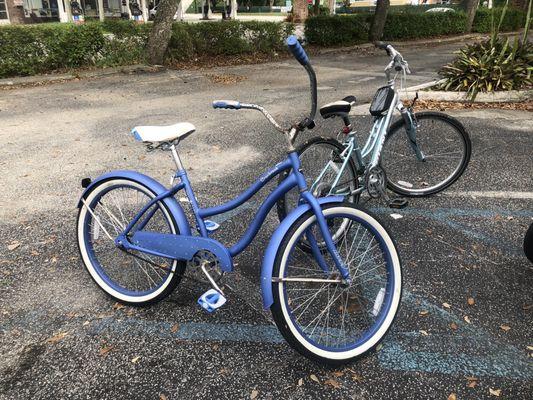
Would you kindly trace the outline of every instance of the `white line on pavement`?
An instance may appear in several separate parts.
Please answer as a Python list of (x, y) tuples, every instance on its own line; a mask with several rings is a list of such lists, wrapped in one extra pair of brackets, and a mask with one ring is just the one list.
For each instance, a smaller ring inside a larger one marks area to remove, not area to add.
[(502, 191), (452, 191), (448, 192), (444, 192), (444, 194), (454, 197), (476, 197), (491, 198), (514, 199), (533, 199), (533, 192)]

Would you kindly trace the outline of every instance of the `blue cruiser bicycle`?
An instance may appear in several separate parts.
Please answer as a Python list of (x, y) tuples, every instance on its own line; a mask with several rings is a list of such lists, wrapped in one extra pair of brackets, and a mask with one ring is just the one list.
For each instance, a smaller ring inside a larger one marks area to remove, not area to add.
[[(273, 206), (290, 190), (297, 187), (301, 198), (300, 205), (290, 212), (274, 232), (264, 254), (260, 282), (264, 308), (270, 308), (277, 327), (290, 345), (305, 356), (316, 361), (337, 364), (348, 362), (372, 350), (382, 339), (392, 324), (400, 303), (402, 280), (400, 259), (394, 242), (387, 230), (368, 212), (335, 196), (316, 198), (308, 191), (294, 142), (300, 132), (313, 128), (317, 101), (316, 77), (308, 57), (294, 36), (287, 39), (289, 49), (306, 70), (310, 79), (312, 103), (310, 116), (286, 129), (282, 128), (262, 106), (231, 101), (214, 101), (213, 107), (233, 110), (250, 109), (261, 111), (279, 132), (284, 134), (288, 143), (288, 157), (260, 176), (258, 180), (233, 200), (219, 206), (200, 208), (177, 151), (178, 145), (196, 130), (189, 122), (164, 127), (140, 126), (132, 130), (134, 138), (151, 146), (170, 151), (177, 168), (175, 175), (176, 184), (168, 189), (150, 177), (134, 171), (112, 171), (93, 180), (86, 178), (81, 182), (85, 189), (80, 200), (77, 227), (79, 250), (86, 269), (99, 287), (117, 301), (132, 305), (144, 305), (158, 301), (170, 294), (190, 271), (203, 274), (212, 288), (202, 295), (197, 303), (211, 313), (226, 302), (218, 277), (234, 269), (233, 259), (250, 244)], [(287, 171), (292, 171), (266, 198), (240, 240), (229, 248), (209, 236), (220, 226), (208, 218), (231, 210), (243, 204), (275, 177)], [(195, 224), (191, 225), (175, 196), (181, 189), (185, 192), (194, 214)]]

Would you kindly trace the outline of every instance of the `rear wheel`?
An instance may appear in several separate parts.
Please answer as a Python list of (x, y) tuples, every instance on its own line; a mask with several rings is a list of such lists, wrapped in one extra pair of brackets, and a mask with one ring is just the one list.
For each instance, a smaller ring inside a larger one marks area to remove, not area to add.
[[(101, 289), (116, 300), (127, 304), (140, 305), (159, 301), (171, 293), (181, 279), (186, 266), (184, 262), (149, 255), (141, 252), (120, 250), (115, 244), (114, 240), (135, 216), (155, 195), (150, 189), (139, 182), (122, 178), (115, 178), (98, 183), (86, 197), (79, 211), (77, 229), (79, 250), (85, 266), (91, 277)], [(170, 212), (162, 202), (158, 202), (148, 210), (146, 215), (153, 211), (153, 215), (143, 230), (161, 233), (179, 234), (179, 229)]]
[[(308, 188), (315, 197), (323, 197), (329, 195), (334, 195), (343, 196), (345, 201), (357, 203), (359, 196), (351, 193), (358, 188), (358, 183), (356, 169), (354, 161), (350, 158), (335, 188), (332, 188), (334, 182), (339, 173), (344, 160), (341, 154), (344, 150), (344, 146), (338, 141), (332, 138), (318, 137), (314, 137), (297, 148), (296, 150), (301, 161), (301, 168), (305, 177)], [(298, 204), (300, 194), (298, 188), (294, 188), (285, 194), (277, 203), (277, 211), (279, 220), (282, 221)], [(280, 176), (279, 182), (286, 178), (290, 171)], [(323, 175), (318, 179), (321, 174)]]
[(425, 158), (424, 160), (419, 160), (415, 154), (407, 135), (405, 123), (402, 119), (391, 126), (384, 144), (380, 162), (387, 175), (387, 186), (398, 194), (411, 197), (432, 195), (446, 189), (460, 177), (467, 167), (471, 154), (471, 142), (468, 134), (460, 122), (453, 118), (444, 114), (432, 112), (415, 113), (418, 124), (416, 135), (416, 141)]
[(318, 240), (322, 240), (316, 226), (316, 215), (311, 211), (303, 214), (288, 230), (277, 252), (273, 272), (273, 281), (272, 285), (274, 300), (271, 310), (277, 327), (290, 345), (306, 357), (323, 363), (338, 364), (349, 362), (371, 351), (383, 338), (392, 324), (400, 303), (402, 280), (400, 260), (395, 244), (386, 229), (369, 213), (348, 203), (323, 205), (323, 211), (332, 234), (338, 226), (345, 225), (342, 236), (335, 241), (338, 252), (349, 270), (351, 283), (340, 283), (340, 275), (327, 251), (321, 251), (330, 271), (326, 274), (313, 255), (303, 250), (299, 244), (310, 230), (314, 230)]

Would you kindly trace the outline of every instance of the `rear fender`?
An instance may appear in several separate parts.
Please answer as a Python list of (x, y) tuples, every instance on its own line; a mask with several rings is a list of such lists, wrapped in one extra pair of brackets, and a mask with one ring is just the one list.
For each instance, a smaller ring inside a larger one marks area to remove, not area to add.
[[(272, 236), (264, 254), (261, 271), (261, 288), (264, 308), (267, 309), (273, 304), (272, 279), (273, 268), (277, 253), (283, 239), (288, 231), (295, 221), (305, 213), (311, 209), (310, 205), (306, 203), (299, 206), (289, 213), (285, 219), (280, 224)], [(344, 197), (338, 196), (327, 196), (329, 197), (317, 198), (319, 204), (341, 203), (344, 201)]]
[[(137, 182), (149, 188), (156, 196), (167, 191), (167, 188), (157, 181), (150, 177), (135, 171), (123, 170), (117, 170), (105, 174), (98, 177), (89, 184), (85, 189), (77, 205), (79, 209), (83, 204), (81, 199), (86, 199), (89, 194), (99, 183), (113, 179), (125, 179)], [(162, 200), (174, 218), (178, 226), (181, 235), (191, 235), (191, 230), (190, 225), (182, 208), (173, 196), (169, 196)]]

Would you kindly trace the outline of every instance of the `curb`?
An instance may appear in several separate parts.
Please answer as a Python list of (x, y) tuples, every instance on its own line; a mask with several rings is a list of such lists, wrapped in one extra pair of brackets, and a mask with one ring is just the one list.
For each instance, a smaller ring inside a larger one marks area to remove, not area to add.
[[(420, 101), (421, 100), (430, 100), (441, 101), (458, 102), (481, 103), (517, 102), (527, 101), (533, 99), (533, 90), (515, 90), (511, 91), (486, 93), (478, 93), (474, 102), (469, 100), (465, 92), (430, 91), (418, 91)], [(400, 95), (402, 99), (413, 98), (416, 94), (416, 90), (403, 91)]]
[(112, 67), (95, 70), (84, 71), (80, 71), (69, 73), (58, 74), (38, 75), (23, 77), (17, 77), (0, 79), (0, 88), (5, 88), (45, 83), (49, 83), (84, 78), (94, 78), (106, 76), (123, 73), (155, 72), (163, 70), (164, 66), (150, 66), (142, 64), (135, 64), (135, 65), (116, 67)]

